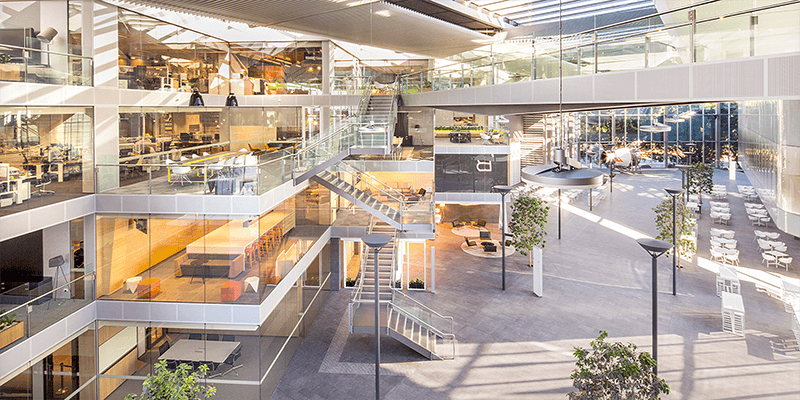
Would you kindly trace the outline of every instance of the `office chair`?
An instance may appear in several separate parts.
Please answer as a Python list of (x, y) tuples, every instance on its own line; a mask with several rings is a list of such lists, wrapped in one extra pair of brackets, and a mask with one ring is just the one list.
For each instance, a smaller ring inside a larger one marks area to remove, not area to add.
[(55, 194), (55, 192), (51, 190), (46, 189), (46, 186), (52, 183), (52, 175), (54, 174), (48, 173), (43, 173), (40, 179), (34, 180), (34, 186), (37, 190), (30, 194), (39, 196), (43, 194)]

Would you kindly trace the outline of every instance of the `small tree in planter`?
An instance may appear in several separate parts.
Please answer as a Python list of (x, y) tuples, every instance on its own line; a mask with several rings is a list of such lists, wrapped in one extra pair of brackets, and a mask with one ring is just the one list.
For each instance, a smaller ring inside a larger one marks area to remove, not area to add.
[(190, 372), (191, 366), (183, 363), (179, 364), (175, 371), (170, 371), (167, 367), (166, 360), (162, 360), (154, 364), (155, 374), (148, 374), (142, 386), (142, 395), (130, 394), (125, 397), (125, 400), (132, 400), (136, 399), (145, 400), (161, 400), (165, 399), (176, 400), (185, 400), (208, 399), (212, 397), (216, 392), (216, 388), (212, 386), (205, 386), (200, 383), (203, 378), (209, 369), (207, 365), (201, 365), (196, 372)]
[(513, 237), (511, 243), (520, 254), (529, 256), (529, 267), (533, 267), (533, 256), (532, 252), (534, 247), (544, 248), (546, 243), (545, 237), (546, 233), (546, 225), (549, 212), (549, 206), (542, 200), (535, 197), (518, 197), (511, 206), (511, 219), (509, 222), (509, 230)]
[[(687, 208), (683, 201), (676, 201), (676, 232), (677, 246), (680, 250), (682, 256), (687, 256), (696, 253), (696, 243), (692, 240), (681, 237), (684, 235), (690, 235), (695, 225), (693, 211)], [(656, 227), (659, 233), (655, 239), (666, 241), (675, 245), (672, 241), (673, 237), (672, 232), (673, 224), (672, 215), (672, 198), (667, 198), (654, 207)], [(678, 265), (680, 265), (680, 257), (678, 257)]]
[(702, 193), (711, 193), (713, 185), (713, 168), (711, 165), (697, 162), (690, 167), (687, 173), (687, 191), (692, 194), (699, 194), (702, 202)]
[(603, 340), (608, 337), (608, 332), (600, 331), (599, 337), (591, 342), (592, 349), (585, 349), (575, 346), (573, 355), (577, 358), (576, 367), (570, 377), (573, 381), (573, 386), (580, 391), (568, 393), (569, 399), (659, 399), (661, 394), (670, 394), (669, 386), (653, 372), (656, 362), (649, 353), (637, 351), (637, 346), (633, 344), (626, 345), (620, 342), (608, 343)]

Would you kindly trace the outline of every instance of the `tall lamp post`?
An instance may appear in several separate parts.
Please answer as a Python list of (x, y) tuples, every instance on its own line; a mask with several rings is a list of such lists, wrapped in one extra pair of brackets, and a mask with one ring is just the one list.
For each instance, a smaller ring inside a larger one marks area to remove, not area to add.
[(676, 198), (680, 196), (684, 193), (684, 189), (665, 188), (665, 190), (672, 198), (672, 243), (675, 248), (675, 251), (673, 251), (672, 264), (672, 293), (674, 297), (676, 294), (676, 261), (678, 248), (676, 239), (677, 235), (676, 228)]
[[(661, 256), (667, 251), (672, 248), (672, 245), (668, 242), (650, 238), (637, 239), (640, 246), (646, 250), (652, 259), (652, 337), (653, 359), (657, 362), (657, 257)], [(653, 369), (653, 373), (657, 375), (657, 364)]]
[(390, 235), (382, 234), (369, 234), (362, 237), (362, 241), (368, 246), (374, 250), (374, 281), (375, 299), (374, 303), (375, 341), (375, 396), (376, 400), (380, 400), (380, 378), (380, 340), (379, 297), (379, 278), (378, 253), (391, 239)]
[(492, 187), (493, 191), (497, 192), (501, 194), (501, 210), (502, 214), (501, 219), (502, 230), (501, 235), (502, 261), (502, 290), (506, 290), (505, 278), (506, 272), (506, 258), (505, 254), (506, 234), (506, 219), (505, 215), (506, 211), (505, 202), (505, 196), (513, 189), (511, 186), (497, 185)]

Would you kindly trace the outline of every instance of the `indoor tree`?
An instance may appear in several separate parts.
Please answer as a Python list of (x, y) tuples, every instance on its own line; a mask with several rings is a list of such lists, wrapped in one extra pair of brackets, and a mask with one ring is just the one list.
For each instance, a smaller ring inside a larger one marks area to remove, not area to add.
[(513, 237), (511, 243), (520, 254), (529, 256), (529, 267), (533, 267), (533, 255), (532, 251), (534, 247), (545, 248), (546, 225), (549, 212), (549, 207), (545, 201), (535, 197), (526, 197), (522, 196), (517, 198), (511, 206), (511, 219), (509, 222), (509, 230)]
[(609, 343), (604, 340), (608, 337), (607, 331), (600, 331), (598, 338), (591, 342), (591, 349), (585, 349), (575, 346), (573, 355), (577, 358), (576, 366), (570, 377), (573, 381), (573, 385), (579, 392), (568, 392), (569, 399), (659, 399), (661, 394), (669, 394), (670, 390), (668, 385), (654, 373), (653, 369), (657, 363), (649, 353), (637, 351), (637, 346), (631, 343), (626, 345), (620, 342)]
[(702, 193), (711, 193), (713, 185), (713, 168), (711, 165), (699, 162), (695, 162), (689, 169), (687, 173), (687, 191), (692, 194), (698, 194), (702, 197)]
[(125, 397), (125, 400), (131, 400), (135, 399), (144, 400), (161, 400), (165, 399), (174, 400), (184, 400), (207, 399), (211, 397), (216, 393), (216, 389), (212, 386), (205, 386), (201, 384), (203, 378), (210, 368), (206, 364), (200, 365), (197, 371), (191, 372), (191, 365), (183, 363), (179, 364), (174, 371), (168, 370), (166, 360), (162, 360), (154, 364), (154, 374), (148, 374), (142, 385), (142, 395), (130, 394)]
[[(682, 256), (688, 256), (697, 252), (695, 241), (682, 236), (691, 234), (695, 225), (694, 215), (693, 211), (688, 208), (682, 200), (676, 201), (676, 234), (677, 244)], [(667, 198), (654, 207), (656, 227), (659, 232), (655, 239), (666, 241), (674, 245), (672, 231), (673, 227), (672, 198)], [(680, 257), (678, 257), (678, 265), (680, 265)]]

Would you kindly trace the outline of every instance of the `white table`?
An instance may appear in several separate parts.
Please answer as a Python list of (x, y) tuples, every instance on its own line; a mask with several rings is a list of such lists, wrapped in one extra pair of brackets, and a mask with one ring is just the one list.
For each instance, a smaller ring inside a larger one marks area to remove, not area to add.
[(204, 361), (216, 363), (222, 363), (242, 344), (239, 342), (215, 341), (210, 341), (186, 339), (180, 339), (157, 359), (162, 360), (191, 361)]
[(718, 265), (719, 271), (716, 277), (717, 283), (716, 287), (717, 293), (716, 291), (717, 296), (721, 296), (721, 293), (725, 292), (740, 295), (740, 283), (737, 272), (734, 268), (723, 265)]
[(745, 312), (741, 295), (732, 293), (722, 292), (721, 295), (721, 308), (723, 331), (739, 335), (744, 336)]

